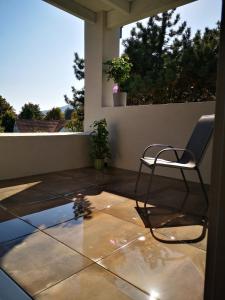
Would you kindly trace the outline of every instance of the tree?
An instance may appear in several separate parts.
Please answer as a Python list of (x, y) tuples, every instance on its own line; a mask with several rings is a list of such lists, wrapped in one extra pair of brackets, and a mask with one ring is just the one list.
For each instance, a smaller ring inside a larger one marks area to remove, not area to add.
[(19, 115), (19, 118), (22, 119), (27, 119), (31, 120), (32, 119), (41, 120), (43, 117), (43, 115), (40, 109), (39, 105), (35, 104), (33, 104), (29, 102), (29, 103), (24, 104)]
[(65, 120), (71, 120), (72, 116), (72, 114), (74, 111), (74, 109), (73, 108), (69, 108), (69, 107), (65, 110), (64, 117), (65, 115)]
[[(71, 88), (73, 96), (71, 100), (67, 95), (64, 95), (65, 102), (73, 107), (77, 114), (80, 121), (83, 122), (84, 116), (84, 88), (77, 90), (73, 85)], [(78, 80), (83, 80), (85, 75), (85, 64), (84, 59), (80, 58), (78, 54), (79, 53), (74, 53), (74, 64), (73, 66), (75, 77)]]
[(123, 44), (125, 48), (125, 54), (129, 55), (130, 61), (133, 65), (130, 78), (127, 83), (127, 88), (129, 92), (129, 96), (137, 103), (155, 103), (161, 94), (162, 93), (161, 88), (165, 80), (164, 63), (165, 55), (170, 47), (171, 39), (179, 38), (182, 35), (186, 28), (186, 21), (179, 25), (180, 17), (179, 15), (173, 16), (175, 10), (171, 10), (149, 18), (146, 28), (141, 22), (137, 22), (136, 26), (131, 31), (131, 37), (123, 41)]
[(0, 94), (0, 121), (1, 133), (2, 131), (7, 132), (13, 132), (16, 116), (15, 112), (12, 106), (7, 102), (5, 98), (3, 98)]
[(174, 15), (175, 10), (171, 10), (150, 18), (146, 26), (139, 22), (136, 25), (131, 31), (131, 37), (123, 41), (125, 52), (130, 58), (130, 60), (133, 65), (130, 78), (127, 82), (128, 98), (131, 104), (163, 103), (174, 102), (197, 101), (211, 100), (215, 98), (216, 71), (219, 40), (219, 23), (216, 29), (206, 29), (202, 36), (199, 30), (192, 40), (191, 35), (191, 29), (187, 27), (186, 21), (180, 24), (180, 15)]
[[(215, 100), (216, 88), (217, 63), (219, 48), (219, 40), (220, 24), (217, 22), (217, 27), (213, 29), (206, 28), (203, 34), (198, 30), (191, 41), (190, 38), (187, 44), (186, 39), (182, 40), (180, 51), (175, 61), (177, 75), (173, 85), (174, 94), (173, 97), (178, 103), (180, 98), (184, 101), (193, 102), (200, 101)], [(178, 59), (180, 63), (177, 63)]]
[(83, 130), (83, 121), (80, 120), (76, 111), (73, 111), (71, 115), (71, 119), (67, 122), (65, 127), (70, 131), (75, 132), (82, 132)]
[(45, 117), (46, 120), (60, 120), (64, 119), (64, 114), (62, 113), (60, 108), (58, 107), (53, 107), (52, 109), (48, 111)]
[(14, 128), (14, 124), (15, 124), (16, 117), (15, 113), (11, 110), (8, 110), (2, 115), (1, 120), (1, 125), (4, 129), (5, 132), (13, 132)]
[(0, 94), (0, 117), (7, 111), (14, 111), (13, 107), (7, 102), (5, 98), (3, 98)]

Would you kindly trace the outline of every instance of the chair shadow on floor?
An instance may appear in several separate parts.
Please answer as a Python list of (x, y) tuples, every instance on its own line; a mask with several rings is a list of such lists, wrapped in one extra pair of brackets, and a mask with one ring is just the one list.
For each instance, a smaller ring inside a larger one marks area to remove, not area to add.
[[(195, 209), (191, 209), (186, 207), (189, 199), (190, 199), (194, 196), (189, 193), (185, 193), (183, 200), (180, 207), (178, 208), (161, 205), (153, 206), (150, 204), (146, 209), (143, 207), (136, 207), (136, 210), (143, 222), (146, 228), (149, 228), (154, 238), (159, 241), (165, 243), (173, 244), (180, 243), (197, 243), (203, 240), (206, 236), (208, 223), (208, 219), (206, 215), (201, 213), (197, 214)], [(192, 228), (197, 226), (201, 226), (201, 230), (200, 234), (196, 237), (187, 239), (186, 237), (180, 239), (176, 239), (172, 236), (173, 239), (166, 237), (162, 239), (162, 234), (157, 234), (157, 229), (167, 229), (169, 232), (169, 228), (177, 230), (177, 229), (185, 227), (189, 227), (191, 233)]]

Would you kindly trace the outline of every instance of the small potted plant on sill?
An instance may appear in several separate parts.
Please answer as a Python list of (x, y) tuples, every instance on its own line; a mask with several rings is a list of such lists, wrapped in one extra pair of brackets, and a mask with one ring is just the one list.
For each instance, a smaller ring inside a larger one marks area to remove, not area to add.
[(113, 89), (113, 96), (114, 106), (124, 106), (126, 105), (127, 93), (124, 88), (125, 84), (127, 80), (130, 76), (131, 66), (132, 68), (132, 63), (129, 62), (129, 58), (127, 55), (123, 55), (123, 56), (115, 58), (111, 60), (106, 61), (104, 64), (106, 67), (104, 71), (107, 76), (107, 80), (113, 79), (112, 80), (114, 81), (115, 85)]
[(94, 129), (93, 130), (91, 134), (91, 158), (93, 159), (95, 168), (98, 170), (102, 170), (104, 167), (105, 161), (106, 159), (111, 157), (111, 156), (108, 139), (109, 134), (107, 128), (107, 123), (105, 119), (103, 119), (98, 121), (94, 121), (92, 125), (90, 126)]

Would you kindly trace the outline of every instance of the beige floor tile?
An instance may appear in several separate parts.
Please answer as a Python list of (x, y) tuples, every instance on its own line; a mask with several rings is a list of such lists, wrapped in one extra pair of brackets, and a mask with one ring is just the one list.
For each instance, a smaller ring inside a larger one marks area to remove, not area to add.
[[(133, 223), (140, 226), (145, 227), (145, 226), (142, 220), (135, 207), (136, 207), (136, 204), (134, 200), (126, 200), (124, 202), (114, 206), (107, 207), (101, 212), (107, 213), (114, 216), (126, 221)], [(123, 198), (126, 199), (128, 198)]]
[(50, 181), (46, 180), (35, 186), (35, 189), (39, 190), (39, 191), (55, 195), (63, 195), (67, 194), (87, 188), (94, 185), (93, 183), (86, 180), (82, 178), (75, 179), (69, 178), (55, 179), (54, 181), (53, 177)]
[(23, 238), (15, 240), (11, 242), (0, 245), (0, 266), (22, 287), (30, 294), (33, 295), (40, 292), (45, 289), (70, 276), (79, 271), (90, 264), (91, 261), (72, 250), (43, 233), (39, 232)]
[(20, 201), (12, 200), (7, 201), (9, 202), (5, 202), (2, 206), (10, 212), (20, 217), (34, 213), (40, 212), (41, 211), (68, 203), (72, 202), (68, 199), (66, 199), (61, 197), (57, 198), (56, 196), (47, 195), (37, 192), (36, 196), (35, 198), (35, 193), (33, 199), (31, 194), (27, 199), (24, 194), (24, 198), (21, 197)]
[(41, 293), (34, 298), (40, 300), (67, 300), (71, 299), (82, 300), (117, 300), (150, 300), (149, 296), (139, 290), (133, 286), (122, 280), (116, 276), (96, 265), (92, 265), (84, 270), (60, 283), (53, 287)]
[[(110, 214), (121, 219), (135, 224), (144, 227), (149, 228), (149, 224), (148, 219), (145, 214), (145, 211), (143, 207), (143, 203), (139, 203), (140, 208), (139, 208), (137, 212), (136, 205), (136, 204), (134, 200), (128, 200), (122, 203), (103, 210), (102, 212)], [(173, 210), (161, 207), (162, 208), (158, 208), (150, 205), (146, 205), (151, 209), (151, 222), (153, 227), (156, 226), (162, 226), (166, 223), (175, 218), (179, 215)]]
[(95, 261), (96, 261), (110, 254), (117, 249), (125, 245), (129, 242), (148, 232), (147, 230), (141, 227), (119, 219), (110, 215), (99, 212), (94, 212), (89, 219), (80, 218), (77, 220), (72, 220), (45, 230), (48, 234)]
[(0, 188), (0, 201), (2, 201), (8, 198), (14, 198), (21, 193), (23, 193), (29, 190), (29, 189), (34, 187), (39, 184), (39, 182), (23, 183), (18, 183), (17, 185), (16, 181), (13, 185), (9, 183), (9, 185), (8, 186), (4, 186)]
[(169, 245), (155, 241), (149, 234), (149, 235), (129, 244), (105, 259), (99, 262), (102, 266), (143, 290), (155, 296), (156, 299), (171, 300), (202, 300), (203, 294), (205, 256), (205, 252), (197, 248), (187, 245)]
[(3, 222), (10, 220), (15, 218), (15, 216), (11, 214), (5, 209), (4, 210), (1, 206), (0, 208), (0, 223)]
[(11, 300), (9, 299), (16, 300), (32, 300), (16, 283), (1, 270), (0, 271), (0, 299), (5, 300)]
[[(196, 225), (192, 225), (194, 226), (186, 226), (176, 227), (164, 228), (156, 229), (156, 232), (158, 232), (161, 234), (165, 235), (168, 239), (169, 240), (181, 240), (185, 239), (186, 240), (190, 239), (194, 239), (200, 236), (202, 232), (202, 226)], [(206, 251), (207, 243), (207, 233), (203, 240), (200, 241), (196, 243), (192, 243), (191, 245), (199, 248)]]
[(87, 182), (97, 185), (102, 185), (107, 184), (117, 179), (116, 177), (109, 173), (109, 172), (107, 169), (100, 171), (93, 168), (84, 168), (82, 169), (76, 170), (72, 170), (64, 171), (64, 173), (68, 176), (69, 176), (75, 180), (80, 179), (82, 179)]
[[(23, 236), (34, 233), (37, 229), (18, 218), (11, 216), (11, 219), (10, 219), (3, 221), (1, 219), (0, 224), (0, 243), (4, 243), (11, 240), (16, 239)], [(1, 215), (1, 211), (0, 213)]]
[(22, 219), (23, 220), (40, 229), (44, 229), (64, 222), (75, 218), (79, 213), (74, 202), (70, 201), (69, 203), (60, 205), (58, 202), (58, 205), (42, 211), (30, 214), (23, 216)]
[(88, 202), (92, 210), (101, 210), (106, 208), (110, 208), (115, 205), (125, 202), (127, 198), (119, 196), (118, 195), (106, 192), (102, 189), (98, 188), (91, 188), (81, 192), (75, 193), (68, 196), (68, 198), (74, 201), (78, 200), (79, 201), (86, 200), (84, 201)]

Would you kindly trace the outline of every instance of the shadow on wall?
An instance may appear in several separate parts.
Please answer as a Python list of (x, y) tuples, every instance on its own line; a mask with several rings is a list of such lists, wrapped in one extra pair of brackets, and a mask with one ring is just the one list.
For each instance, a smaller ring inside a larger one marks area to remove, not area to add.
[(110, 144), (112, 155), (112, 159), (111, 157), (112, 163), (116, 160), (121, 156), (119, 144), (119, 139), (120, 141), (119, 134), (118, 125), (116, 123), (112, 122), (109, 127), (110, 127)]

